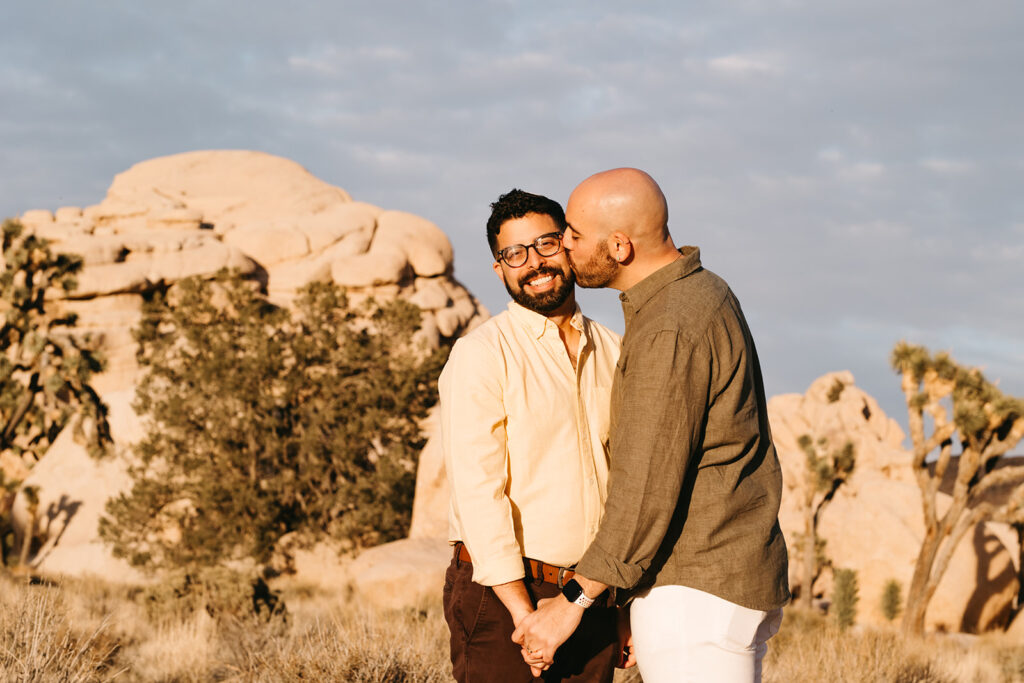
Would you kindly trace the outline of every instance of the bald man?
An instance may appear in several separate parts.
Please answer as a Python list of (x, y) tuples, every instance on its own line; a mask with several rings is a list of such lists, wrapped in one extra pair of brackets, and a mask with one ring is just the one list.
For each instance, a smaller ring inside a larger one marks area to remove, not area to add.
[(779, 630), (782, 606), (789, 600), (786, 545), (777, 520), (782, 486), (780, 467), (769, 429), (762, 379), (754, 344), (737, 299), (723, 280), (702, 267), (697, 247), (676, 247), (669, 232), (667, 203), (660, 188), (648, 174), (626, 167), (597, 174), (580, 183), (568, 200), (564, 243), (579, 285), (620, 289), (626, 330), (612, 387), (609, 490), (601, 525), (561, 596), (546, 602), (519, 625), (512, 638), (523, 647), (523, 657), (539, 672), (557, 656), (557, 646), (573, 632), (590, 600), (614, 586), (620, 604), (630, 603), (633, 648), (644, 683), (667, 681), (759, 681), (767, 640)]

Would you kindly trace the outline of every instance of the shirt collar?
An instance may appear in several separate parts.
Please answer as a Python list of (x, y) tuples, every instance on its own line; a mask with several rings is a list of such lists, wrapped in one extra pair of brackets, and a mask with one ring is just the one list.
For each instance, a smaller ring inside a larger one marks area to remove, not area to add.
[(626, 320), (630, 320), (640, 308), (653, 298), (659, 291), (672, 282), (684, 278), (701, 269), (700, 252), (699, 247), (689, 246), (679, 247), (680, 258), (662, 267), (619, 295)]
[[(508, 310), (513, 318), (523, 325), (537, 338), (542, 337), (549, 328), (557, 332), (557, 325), (544, 315), (529, 309), (511, 300), (508, 305)], [(583, 332), (584, 330), (583, 316), (577, 302), (570, 324), (576, 329)]]

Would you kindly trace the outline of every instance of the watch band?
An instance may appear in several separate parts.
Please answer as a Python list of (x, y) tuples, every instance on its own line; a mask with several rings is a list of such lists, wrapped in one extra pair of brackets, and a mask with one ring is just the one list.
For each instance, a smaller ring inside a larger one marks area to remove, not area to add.
[(589, 608), (596, 601), (585, 595), (581, 586), (574, 578), (565, 583), (562, 589), (562, 594), (568, 601), (585, 609)]

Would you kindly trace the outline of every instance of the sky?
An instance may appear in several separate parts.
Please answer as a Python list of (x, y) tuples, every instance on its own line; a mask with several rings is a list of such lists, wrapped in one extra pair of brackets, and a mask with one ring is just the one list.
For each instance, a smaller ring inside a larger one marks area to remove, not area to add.
[[(514, 186), (565, 202), (575, 185), (592, 173), (624, 165), (645, 169), (659, 182), (668, 200), (673, 239), (700, 247), (704, 265), (727, 280), (740, 300), (756, 341), (768, 395), (803, 391), (822, 373), (848, 369), (890, 416), (906, 424), (906, 408), (888, 354), (900, 339), (951, 352), (963, 364), (979, 366), (1008, 393), (1024, 397), (1024, 87), (1024, 6), (1016, 0), (981, 0), (971, 3), (906, 0), (587, 1), (317, 2), (87, 2), (39, 0), (5, 6), (0, 40), (0, 216), (100, 202), (114, 175), (147, 158), (200, 149), (253, 149), (287, 157), (362, 201), (427, 217), (447, 232), (455, 249), (455, 276), (494, 313), (503, 310), (508, 297), (493, 273), (483, 230), (491, 202)], [(621, 332), (618, 292), (600, 289), (579, 295), (585, 313)]]

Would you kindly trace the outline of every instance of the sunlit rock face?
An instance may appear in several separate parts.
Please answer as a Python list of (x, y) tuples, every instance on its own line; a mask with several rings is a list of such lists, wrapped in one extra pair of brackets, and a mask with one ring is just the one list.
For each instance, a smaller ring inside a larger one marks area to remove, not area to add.
[[(95, 206), (26, 211), (20, 218), (27, 229), (52, 241), (55, 250), (82, 255), (85, 263), (76, 291), (54, 305), (80, 314), (78, 328), (99, 338), (109, 366), (93, 383), (111, 405), (112, 417), (118, 424), (115, 463), (96, 463), (66, 434), (34, 468), (25, 483), (39, 485), (46, 542), (34, 561), (37, 569), (73, 573), (93, 572), (113, 578), (131, 578), (132, 572), (109, 557), (96, 538), (96, 525), (106, 500), (126, 487), (123, 465), (130, 443), (141, 434), (141, 423), (129, 405), (139, 375), (131, 329), (139, 322), (144, 295), (193, 275), (211, 277), (222, 268), (236, 269), (262, 283), (272, 301), (287, 306), (301, 287), (316, 280), (344, 285), (355, 302), (372, 296), (380, 302), (403, 297), (423, 310), (420, 335), (431, 348), (464, 334), (489, 316), (486, 310), (452, 275), (452, 246), (441, 228), (424, 218), (355, 201), (344, 190), (318, 179), (293, 161), (254, 151), (198, 151), (144, 161), (116, 176), (104, 200)], [(23, 499), (15, 501), (15, 523), (21, 530), (28, 520)]]
[[(834, 372), (815, 380), (806, 393), (775, 396), (767, 402), (772, 434), (783, 467), (784, 487), (780, 519), (790, 552), (790, 583), (796, 588), (802, 581), (798, 536), (804, 529), (801, 505), (807, 474), (807, 458), (797, 441), (805, 433), (815, 440), (823, 437), (836, 447), (849, 440), (856, 448), (856, 467), (850, 480), (843, 485), (821, 516), (817, 534), (827, 542), (823, 551), (834, 567), (857, 570), (859, 587), (858, 620), (865, 623), (884, 623), (881, 603), (884, 584), (894, 578), (902, 584), (905, 599), (924, 532), (921, 496), (911, 468), (911, 453), (903, 447), (904, 434), (895, 421), (885, 416), (874, 399), (856, 386), (851, 372)], [(927, 612), (927, 628), (979, 632), (1003, 627), (1011, 612), (1017, 581), (1013, 559), (1017, 552), (1016, 534), (1005, 525), (990, 523), (976, 525), (958, 545)], [(814, 585), (814, 594), (831, 599), (831, 572), (825, 570)], [(948, 505), (950, 497), (940, 492), (937, 502), (941, 514)]]

